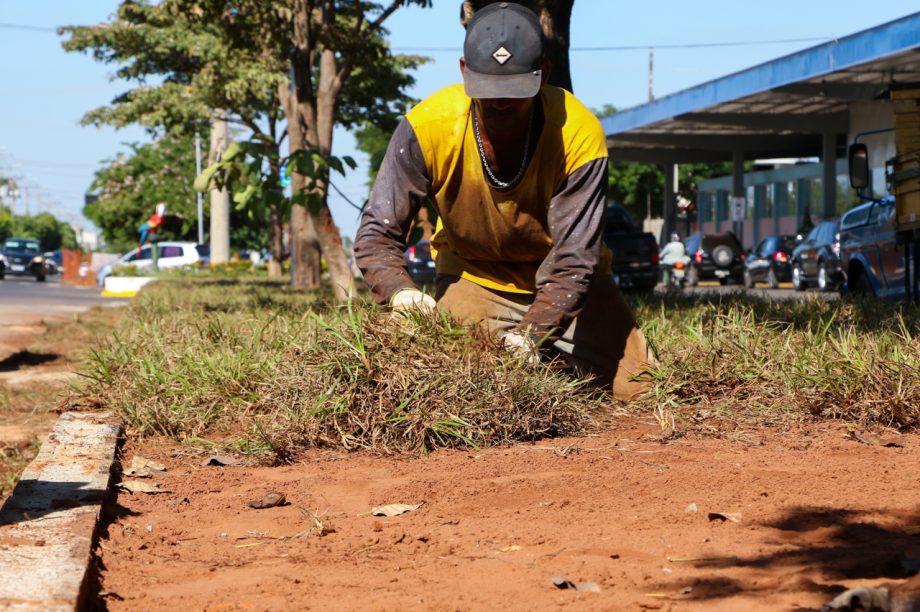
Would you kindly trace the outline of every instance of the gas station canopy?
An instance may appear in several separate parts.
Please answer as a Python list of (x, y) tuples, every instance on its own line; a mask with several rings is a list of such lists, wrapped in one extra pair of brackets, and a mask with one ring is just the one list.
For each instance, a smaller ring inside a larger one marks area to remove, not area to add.
[(851, 131), (851, 107), (856, 103), (884, 99), (891, 88), (907, 84), (920, 84), (920, 17), (918, 13), (833, 41), (815, 46), (617, 113), (602, 121), (612, 159), (665, 164), (731, 160), (763, 158), (824, 156), (829, 147), (839, 147)]

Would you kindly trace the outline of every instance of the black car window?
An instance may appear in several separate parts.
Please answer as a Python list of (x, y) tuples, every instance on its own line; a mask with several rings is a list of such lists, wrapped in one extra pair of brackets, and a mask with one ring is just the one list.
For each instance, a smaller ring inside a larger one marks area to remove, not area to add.
[(151, 259), (151, 246), (146, 246), (141, 249), (139, 253), (135, 250), (132, 254), (126, 261), (131, 261), (144, 260)]
[(756, 247), (754, 251), (757, 255), (761, 256), (765, 256), (769, 254), (770, 240), (764, 240)]
[(7, 252), (29, 254), (40, 254), (40, 247), (38, 242), (22, 240), (7, 240), (3, 245), (3, 250)]
[(868, 221), (870, 224), (874, 224), (878, 221), (879, 213), (879, 205), (873, 205), (868, 216)]
[[(844, 229), (849, 229), (866, 223), (869, 217), (869, 207), (862, 207), (846, 213), (841, 222), (841, 227)], [(870, 207), (874, 209), (876, 207)]]
[(607, 209), (606, 217), (605, 230), (608, 233), (627, 233), (633, 231), (634, 226), (629, 216), (624, 211), (614, 208)]
[(893, 205), (886, 203), (878, 204), (878, 218), (877, 225), (881, 227), (889, 226), (895, 213), (895, 208)]

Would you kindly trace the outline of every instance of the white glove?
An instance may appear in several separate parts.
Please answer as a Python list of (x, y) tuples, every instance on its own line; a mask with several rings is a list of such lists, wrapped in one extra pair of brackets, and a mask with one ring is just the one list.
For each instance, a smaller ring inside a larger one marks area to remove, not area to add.
[(415, 310), (428, 313), (433, 312), (436, 308), (436, 301), (430, 296), (416, 289), (403, 289), (396, 292), (390, 300), (390, 305), (393, 310), (399, 312), (405, 312)]
[(504, 334), (501, 338), (502, 344), (507, 351), (531, 365), (536, 365), (540, 363), (540, 358), (536, 350), (535, 344), (529, 335), (520, 331), (513, 330)]

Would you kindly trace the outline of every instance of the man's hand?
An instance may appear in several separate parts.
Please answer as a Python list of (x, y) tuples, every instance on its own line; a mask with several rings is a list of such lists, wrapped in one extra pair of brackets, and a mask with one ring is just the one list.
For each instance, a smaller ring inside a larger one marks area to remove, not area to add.
[(396, 292), (390, 300), (390, 305), (393, 310), (397, 312), (405, 312), (415, 310), (428, 313), (433, 312), (436, 308), (436, 301), (430, 296), (416, 289), (403, 289)]
[(537, 352), (535, 344), (530, 336), (522, 331), (513, 330), (506, 333), (501, 337), (501, 341), (505, 349), (515, 356), (524, 360), (531, 365), (536, 365), (540, 363), (540, 358)]

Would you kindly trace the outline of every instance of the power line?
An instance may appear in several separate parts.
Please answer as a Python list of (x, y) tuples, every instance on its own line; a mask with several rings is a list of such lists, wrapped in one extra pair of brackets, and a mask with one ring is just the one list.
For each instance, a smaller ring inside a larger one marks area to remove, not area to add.
[[(817, 42), (825, 42), (837, 39), (834, 36), (760, 40), (750, 41), (735, 41), (688, 43), (656, 44), (609, 46), (586, 46), (570, 47), (569, 52), (627, 51), (646, 50), (650, 48), (659, 49), (683, 49), (732, 47), (798, 43)], [(392, 51), (405, 52), (423, 52), (438, 53), (443, 52), (462, 53), (462, 49), (458, 47), (393, 47)]]
[(20, 24), (0, 23), (0, 29), (4, 29), (25, 31), (48, 32), (57, 33), (57, 27), (36, 26)]
[[(597, 52), (645, 50), (650, 48), (663, 49), (683, 49), (733, 47), (816, 42), (825, 42), (837, 39), (832, 36), (816, 37), (758, 40), (752, 41), (733, 41), (689, 43), (653, 44), (609, 46), (588, 46), (570, 47), (569, 52)], [(461, 47), (393, 47), (392, 51), (405, 52), (453, 53), (462, 52)], [(57, 28), (44, 26), (35, 26), (23, 24), (0, 23), (0, 29), (57, 33)]]

